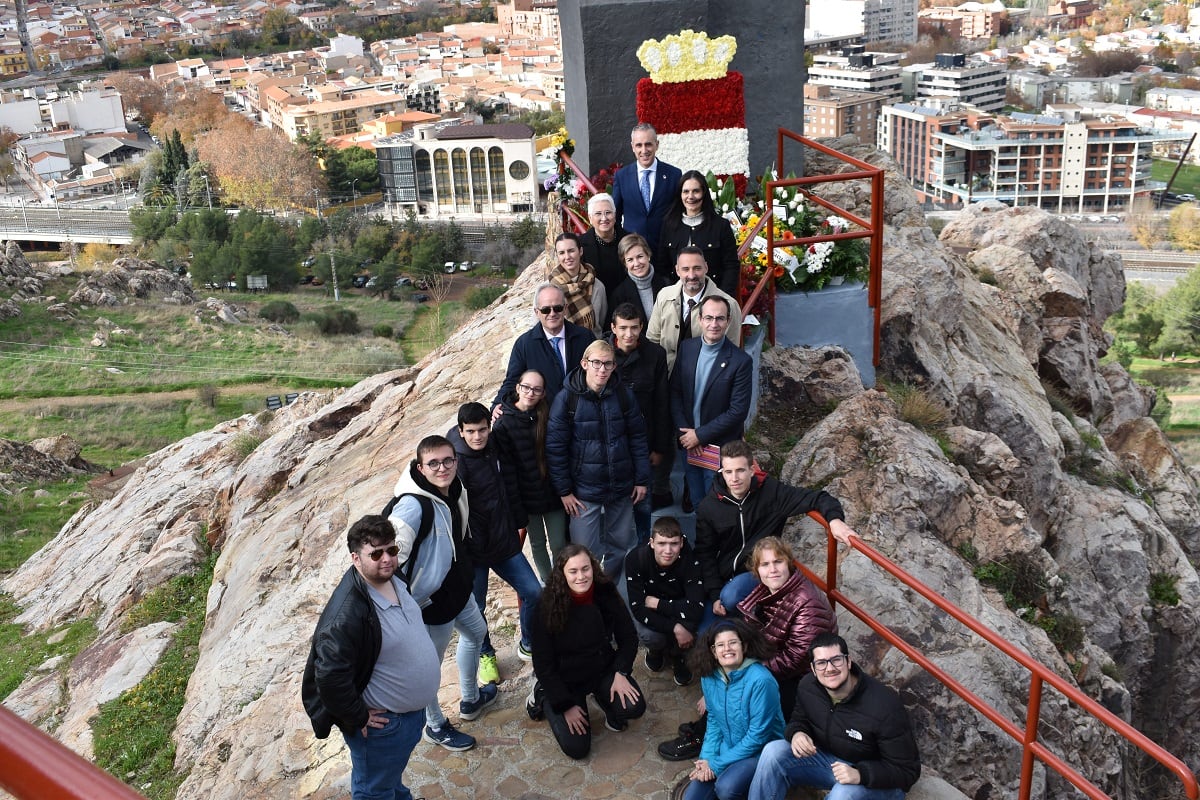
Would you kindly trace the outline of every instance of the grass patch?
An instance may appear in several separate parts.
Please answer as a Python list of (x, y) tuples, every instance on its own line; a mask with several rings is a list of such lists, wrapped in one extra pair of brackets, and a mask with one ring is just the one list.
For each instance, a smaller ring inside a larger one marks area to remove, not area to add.
[[(1025, 553), (1015, 553), (1002, 560), (976, 564), (973, 573), (977, 580), (996, 589), (1002, 594), (1006, 606), (1027, 622), (1043, 629), (1057, 649), (1064, 655), (1074, 653), (1083, 645), (1085, 629), (1080, 619), (1068, 612), (1056, 612), (1047, 608), (1048, 581), (1035, 556)], [(974, 554), (974, 546), (968, 548), (959, 547), (962, 555)]]
[[(1189, 193), (1200, 194), (1200, 167), (1194, 165), (1183, 165), (1171, 186), (1171, 192), (1175, 194)], [(1151, 176), (1152, 180), (1165, 182), (1170, 179), (1176, 166), (1176, 162), (1160, 159), (1154, 159), (1152, 163)]]
[(184, 703), (186, 687), (199, 655), (198, 643), (204, 626), (207, 592), (212, 580), (216, 554), (212, 553), (195, 574), (178, 576), (165, 585), (147, 594), (129, 614), (130, 628), (158, 621), (180, 622), (169, 646), (151, 672), (139, 684), (103, 706), (93, 724), (96, 763), (119, 778), (128, 782), (152, 800), (173, 798), (185, 775), (174, 770), (175, 746), (171, 736)]
[(950, 422), (950, 415), (948, 410), (930, 394), (921, 388), (908, 384), (886, 383), (885, 387), (887, 394), (897, 403), (900, 419), (936, 438), (944, 434)]
[(96, 637), (96, 629), (91, 619), (77, 620), (44, 633), (28, 636), (24, 635), (22, 627), (13, 622), (21, 610), (8, 594), (0, 594), (0, 699), (6, 698), (37, 667), (52, 657), (64, 656), (64, 668), (78, 652)]
[[(0, 576), (14, 570), (56, 535), (66, 521), (86, 502), (86, 498), (72, 496), (83, 492), (91, 476), (79, 476), (60, 482), (28, 485), (0, 501)], [(45, 497), (34, 497), (39, 489), (48, 493)]]
[(416, 311), (416, 317), (404, 336), (402, 344), (407, 363), (414, 364), (445, 342), (449, 335), (458, 329), (469, 313), (460, 302), (447, 301), (441, 304), (440, 310), (436, 305), (421, 305)]
[(1178, 580), (1178, 576), (1167, 573), (1155, 573), (1151, 577), (1148, 589), (1149, 599), (1157, 605), (1177, 606), (1180, 602), (1181, 598), (1176, 587)]

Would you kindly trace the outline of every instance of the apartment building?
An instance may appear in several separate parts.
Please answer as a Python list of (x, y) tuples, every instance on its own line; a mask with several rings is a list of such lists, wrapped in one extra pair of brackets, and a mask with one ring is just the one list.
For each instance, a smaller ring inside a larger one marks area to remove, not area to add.
[[(279, 108), (279, 127), (293, 141), (299, 136), (318, 131), (324, 137), (349, 135), (358, 131), (366, 123), (379, 117), (404, 111), (406, 107), (405, 95), (379, 92), (372, 90), (355, 93), (343, 99), (284, 105)], [(275, 87), (267, 91), (269, 101), (271, 92), (277, 91), (281, 87)]]
[(837, 137), (852, 134), (861, 144), (875, 144), (879, 113), (885, 99), (884, 95), (877, 93), (840, 90), (828, 86), (811, 84), (804, 86), (804, 135), (810, 137)]
[(561, 42), (560, 33), (557, 0), (511, 0), (496, 5), (497, 22), (505, 36), (515, 38), (551, 39)]
[(912, 65), (903, 69), (904, 91), (905, 96), (916, 98), (916, 102), (920, 103), (929, 98), (945, 98), (959, 104), (968, 104), (987, 112), (998, 112), (1003, 108), (1007, 89), (1007, 65), (969, 59), (963, 54), (938, 54), (933, 64)]
[(965, 2), (958, 6), (946, 7), (935, 7), (922, 10), (917, 14), (919, 22), (936, 27), (954, 38), (984, 40), (1000, 35), (1008, 12), (1002, 2), (987, 3)]
[(861, 45), (843, 48), (840, 54), (814, 54), (812, 66), (808, 70), (808, 83), (826, 86), (839, 91), (862, 92), (884, 95), (885, 101), (902, 100), (902, 69), (900, 63), (900, 54), (865, 51)]
[(423, 217), (478, 217), (519, 215), (534, 212), (538, 196), (535, 139), (532, 129), (521, 124), (475, 125), (435, 125), (418, 126), (414, 131), (378, 140), (375, 144), (381, 187), (390, 210), (403, 214), (410, 208)]
[(1058, 213), (1107, 212), (1127, 209), (1136, 195), (1146, 193), (1154, 147), (1186, 138), (1188, 134), (1149, 130), (1131, 121), (1107, 116), (1089, 117), (1076, 108), (1057, 107), (1052, 115), (1014, 114), (1010, 116), (994, 116), (953, 104), (926, 106), (904, 103), (882, 108), (879, 148), (891, 154), (923, 200), (950, 208), (991, 198), (1014, 206), (1033, 206)]
[(805, 23), (806, 39), (833, 36), (840, 36), (857, 33), (867, 42), (888, 42), (911, 45), (917, 41), (918, 11), (918, 0), (821, 0), (808, 4)]

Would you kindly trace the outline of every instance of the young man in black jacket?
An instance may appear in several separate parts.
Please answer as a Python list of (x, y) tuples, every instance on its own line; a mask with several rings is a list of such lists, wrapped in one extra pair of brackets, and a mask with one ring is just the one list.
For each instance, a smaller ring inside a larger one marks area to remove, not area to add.
[(655, 522), (649, 541), (631, 550), (626, 557), (625, 566), (628, 600), (640, 641), (647, 649), (645, 664), (650, 671), (657, 672), (663, 668), (667, 655), (672, 661), (674, 682), (680, 686), (690, 685), (693, 676), (684, 659), (694, 644), (706, 607), (699, 563), (686, 540), (676, 518), (663, 516)]
[(440, 659), (423, 623), (420, 609), (397, 574), (399, 550), (391, 524), (382, 516), (367, 515), (353, 524), (346, 535), (352, 563), (328, 602), (316, 626), (302, 684), (302, 699), (317, 738), (326, 739), (335, 725), (341, 730), (352, 757), (351, 787), (354, 798), (382, 796), (411, 797), (401, 778), (412, 751), (421, 737), (427, 703), (436, 702), (440, 678)]
[(830, 790), (826, 800), (901, 800), (920, 776), (920, 759), (908, 715), (897, 693), (851, 663), (846, 642), (834, 633), (819, 634), (812, 645), (812, 674), (804, 677), (799, 685), (796, 704), (783, 739), (769, 743), (761, 753), (749, 795), (750, 800), (783, 800), (789, 788), (798, 785)]
[[(518, 595), (520, 631), (517, 654), (522, 661), (532, 660), (528, 616), (540, 595), (541, 585), (522, 552), (522, 543), (518, 531), (525, 523), (515, 519), (499, 464), (499, 451), (490, 438), (490, 415), (487, 408), (478, 402), (462, 404), (458, 411), (458, 425), (446, 434), (458, 457), (457, 473), (468, 494), (471, 537), (466, 541), (474, 564), (473, 596), (482, 614), (485, 610), (489, 572), (494, 572), (514, 589)], [(484, 683), (498, 683), (500, 678), (495, 650), (487, 633), (483, 640), (480, 653), (479, 679)]]

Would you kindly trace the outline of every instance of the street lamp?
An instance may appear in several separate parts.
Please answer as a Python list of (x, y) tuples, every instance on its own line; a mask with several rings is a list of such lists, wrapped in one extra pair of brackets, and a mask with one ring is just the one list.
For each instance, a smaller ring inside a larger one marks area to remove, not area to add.
[(352, 206), (356, 207), (357, 203), (356, 185), (359, 179), (355, 178), (356, 179), (352, 179), (351, 185), (352, 191)]
[(206, 187), (206, 194), (208, 207), (209, 211), (213, 209), (211, 193), (211, 188), (208, 176), (205, 174), (200, 174), (205, 183)]

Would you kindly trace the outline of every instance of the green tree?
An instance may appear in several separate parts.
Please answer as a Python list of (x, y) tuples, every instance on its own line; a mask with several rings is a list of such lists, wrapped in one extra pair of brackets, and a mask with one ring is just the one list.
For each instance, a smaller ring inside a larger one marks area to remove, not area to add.
[(1200, 270), (1190, 270), (1161, 300), (1163, 329), (1154, 346), (1157, 352), (1164, 355), (1178, 352), (1193, 353), (1200, 352)]
[(154, 242), (161, 238), (175, 224), (176, 218), (174, 208), (158, 208), (144, 207), (131, 209), (130, 216), (132, 231), (135, 240), (139, 242)]
[(1163, 331), (1164, 322), (1159, 299), (1142, 283), (1132, 282), (1128, 284), (1125, 302), (1120, 312), (1111, 318), (1108, 326), (1117, 336), (1133, 345), (1138, 353), (1145, 355), (1153, 355), (1155, 343)]

